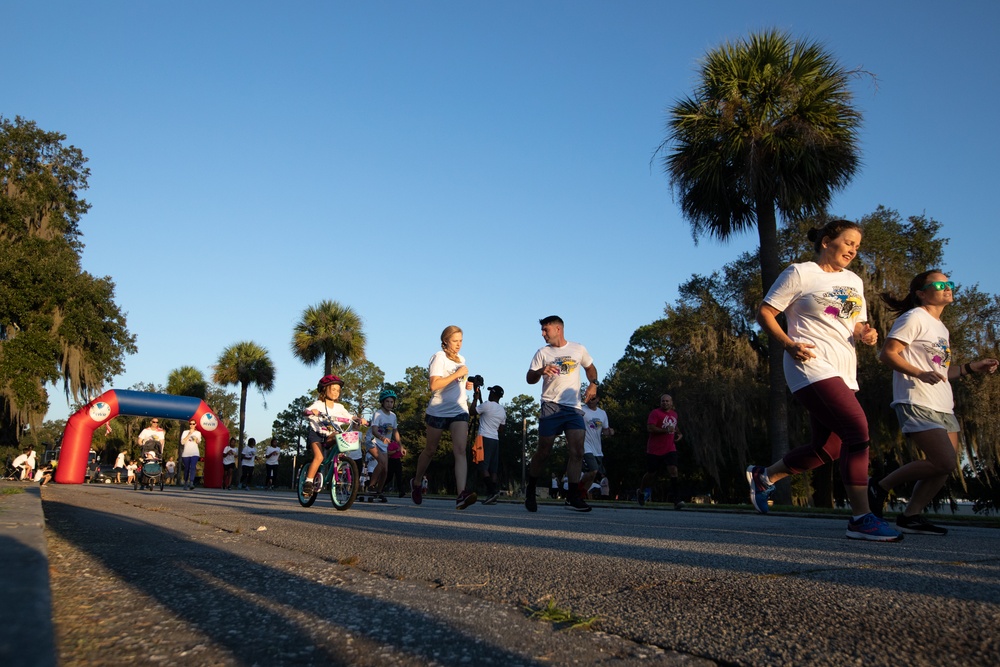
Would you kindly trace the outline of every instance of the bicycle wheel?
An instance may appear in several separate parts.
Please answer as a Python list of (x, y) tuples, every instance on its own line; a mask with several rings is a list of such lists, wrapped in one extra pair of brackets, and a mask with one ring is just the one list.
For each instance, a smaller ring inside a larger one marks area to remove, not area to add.
[(359, 484), (359, 476), (356, 462), (347, 455), (339, 454), (336, 459), (332, 468), (331, 499), (333, 505), (337, 510), (344, 511), (350, 508), (357, 496)]
[(317, 483), (322, 481), (322, 476), (320, 473), (314, 481), (313, 493), (308, 496), (304, 494), (303, 489), (308, 471), (308, 466), (303, 466), (300, 473), (297, 485), (297, 496), (298, 500), (303, 507), (309, 507), (313, 505), (318, 495), (319, 487)]

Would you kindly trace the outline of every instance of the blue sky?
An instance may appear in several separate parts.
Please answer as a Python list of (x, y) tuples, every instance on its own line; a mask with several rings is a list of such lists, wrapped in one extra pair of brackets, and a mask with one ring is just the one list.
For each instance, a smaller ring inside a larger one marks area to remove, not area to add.
[[(987, 205), (1000, 178), (996, 124), (1000, 83), (994, 47), (1000, 34), (1000, 4), (993, 2), (553, 2), (173, 2), (4, 0), (0, 115), (25, 117), (63, 134), (89, 158), (91, 211), (82, 221), (85, 269), (112, 277), (139, 349), (112, 387), (164, 381), (172, 369), (191, 364), (208, 374), (224, 346), (249, 339), (268, 348), (277, 368), (276, 388), (265, 400), (251, 392), (247, 434), (267, 438), (274, 415), (315, 384), (322, 369), (304, 366), (289, 354), (292, 327), (304, 308), (327, 298), (352, 306), (364, 317), (369, 358), (397, 382), (407, 367), (426, 365), (446, 324), (463, 326), (469, 369), (514, 394), (539, 392), (523, 381), (531, 355), (542, 344), (537, 319), (553, 313), (565, 318), (567, 338), (587, 344), (602, 375), (619, 359), (633, 330), (656, 319), (692, 273), (709, 273), (757, 245), (755, 232), (723, 245), (706, 238), (695, 244), (652, 153), (663, 139), (667, 107), (693, 90), (698, 60), (707, 50), (756, 30), (774, 27), (826, 44), (844, 66), (874, 72), (879, 84), (859, 78), (853, 92), (863, 116), (863, 168), (830, 207), (835, 215), (856, 218), (883, 206), (940, 220), (948, 243), (945, 268), (957, 282), (1000, 294), (995, 262), (996, 211)], [(49, 419), (69, 414), (61, 394), (54, 390)]]

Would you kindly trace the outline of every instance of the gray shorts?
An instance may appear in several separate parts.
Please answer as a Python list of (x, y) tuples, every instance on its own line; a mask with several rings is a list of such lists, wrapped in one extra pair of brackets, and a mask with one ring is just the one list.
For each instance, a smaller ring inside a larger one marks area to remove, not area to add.
[(901, 429), (904, 434), (940, 429), (944, 430), (949, 433), (957, 433), (961, 431), (959, 424), (954, 414), (936, 411), (919, 405), (901, 403), (897, 403), (894, 408)]
[(603, 464), (604, 456), (598, 457), (592, 453), (589, 452), (584, 454), (582, 466), (582, 473), (593, 472), (598, 472), (602, 475), (606, 476), (607, 474)]

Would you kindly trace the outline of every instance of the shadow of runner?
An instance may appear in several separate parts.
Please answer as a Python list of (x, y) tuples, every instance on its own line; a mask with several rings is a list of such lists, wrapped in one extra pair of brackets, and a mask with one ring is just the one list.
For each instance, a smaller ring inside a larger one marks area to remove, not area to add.
[[(399, 604), (347, 590), (344, 584), (382, 586), (386, 583), (306, 555), (299, 561), (282, 561), (282, 570), (199, 542), (185, 535), (130, 518), (47, 499), (44, 505), (48, 530), (94, 559), (128, 587), (167, 609), (189, 627), (188, 637), (170, 637), (178, 652), (209, 641), (232, 655), (237, 664), (414, 665), (504, 665), (540, 665), (544, 663), (511, 652), (457, 626)], [(102, 623), (124, 625), (123, 632), (134, 628), (134, 640), (139, 648), (148, 633), (161, 631), (149, 608), (121, 609), (121, 596), (106, 596), (103, 601), (94, 598), (90, 611), (102, 614)], [(199, 662), (201, 658), (172, 655), (166, 659), (173, 664)], [(270, 554), (280, 553), (272, 545), (259, 545)], [(105, 613), (93, 608), (102, 604), (110, 607)], [(244, 550), (258, 545), (240, 545)]]

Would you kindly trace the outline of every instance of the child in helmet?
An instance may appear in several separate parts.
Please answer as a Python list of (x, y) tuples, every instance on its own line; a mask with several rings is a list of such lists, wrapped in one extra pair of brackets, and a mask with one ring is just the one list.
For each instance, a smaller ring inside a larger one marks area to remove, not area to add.
[(396, 394), (393, 390), (388, 388), (379, 393), (380, 408), (373, 417), (368, 434), (368, 449), (371, 456), (378, 461), (371, 482), (371, 486), (374, 490), (380, 502), (386, 502), (383, 490), (387, 477), (388, 461), (388, 449), (391, 442), (400, 443), (400, 438), (397, 428), (397, 417), (392, 411), (395, 404)]
[(326, 375), (318, 382), (317, 391), (320, 397), (303, 412), (309, 423), (307, 441), (312, 455), (303, 489), (304, 495), (311, 495), (313, 491), (313, 480), (324, 458), (324, 449), (333, 444), (337, 431), (334, 422), (356, 422), (367, 426), (367, 420), (353, 416), (339, 401), (344, 380), (335, 375)]

